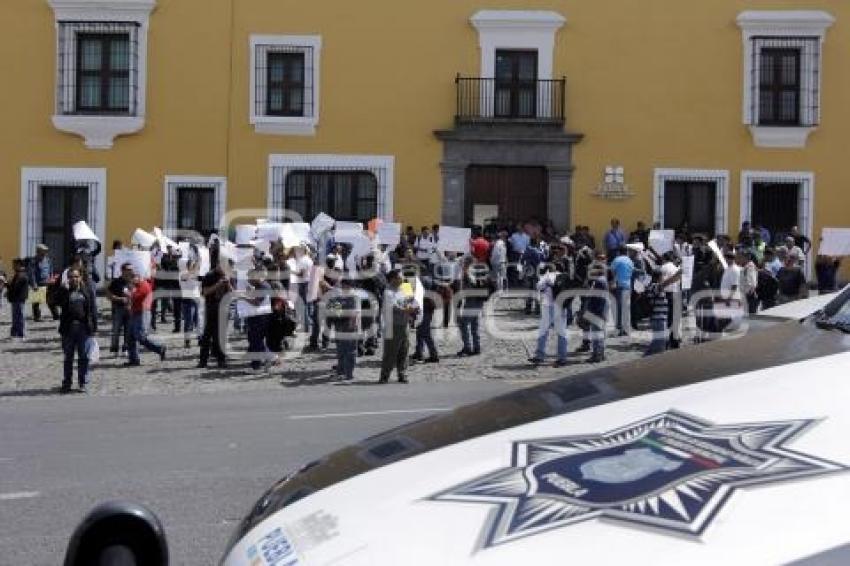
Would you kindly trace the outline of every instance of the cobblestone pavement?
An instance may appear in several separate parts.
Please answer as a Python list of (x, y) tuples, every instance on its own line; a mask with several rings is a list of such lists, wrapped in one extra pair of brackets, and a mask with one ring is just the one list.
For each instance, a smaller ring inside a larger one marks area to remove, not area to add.
[[(143, 351), (141, 367), (121, 367), (127, 357), (116, 357), (108, 352), (109, 338), (108, 312), (104, 308), (98, 338), (103, 358), (91, 370), (88, 394), (102, 396), (264, 390), (312, 385), (339, 386), (332, 370), (335, 360), (333, 347), (322, 352), (302, 354), (297, 343), (279, 366), (253, 373), (245, 360), (239, 359), (238, 352), (245, 349), (245, 336), (233, 335), (231, 344), (238, 357), (225, 369), (196, 369), (198, 354), (197, 342), (193, 340), (192, 348), (184, 348), (183, 335), (171, 333), (171, 323), (159, 325), (160, 333), (151, 335), (168, 346), (167, 359), (161, 363), (157, 355)], [(482, 356), (458, 358), (460, 339), (456, 326), (443, 329), (438, 315), (436, 319), (435, 338), (442, 360), (437, 364), (412, 364), (407, 375), (411, 381), (507, 380), (533, 383), (571, 375), (599, 366), (586, 363), (587, 354), (574, 353), (581, 340), (579, 330), (573, 325), (569, 330), (570, 364), (561, 368), (552, 367), (555, 358), (548, 359), (546, 364), (536, 367), (526, 361), (535, 347), (538, 317), (522, 314), (518, 304), (504, 301), (505, 307), (497, 309), (482, 328)], [(9, 340), (10, 313), (7, 303), (0, 314), (0, 401), (21, 397), (57, 395), (62, 373), (62, 355), (56, 324), (47, 313), (46, 321), (33, 323), (27, 306), (27, 337), (25, 341)], [(608, 338), (605, 365), (621, 363), (641, 356), (649, 338), (648, 334), (638, 333), (630, 338)], [(378, 380), (380, 361), (380, 349), (376, 356), (358, 358), (354, 384)], [(555, 353), (554, 336), (550, 333), (549, 352)], [(303, 345), (304, 335), (299, 333), (297, 340)]]

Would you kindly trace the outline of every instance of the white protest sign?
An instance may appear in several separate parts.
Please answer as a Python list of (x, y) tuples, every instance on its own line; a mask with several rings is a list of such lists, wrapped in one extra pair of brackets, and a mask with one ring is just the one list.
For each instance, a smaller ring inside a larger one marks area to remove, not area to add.
[(135, 273), (143, 278), (150, 278), (151, 256), (150, 251), (130, 250), (121, 249), (115, 251), (115, 258), (116, 264), (120, 266), (126, 263), (131, 264)]
[(177, 243), (173, 240), (167, 237), (158, 226), (153, 228), (153, 233), (159, 243), (161, 250), (166, 251), (167, 247), (171, 247), (175, 249), (178, 247)]
[(270, 242), (276, 242), (282, 238), (285, 224), (279, 223), (265, 223), (258, 226), (257, 229), (256, 238)]
[(681, 267), (682, 272), (681, 281), (681, 286), (683, 290), (688, 290), (692, 288), (693, 277), (694, 273), (694, 264), (695, 256), (683, 256)]
[(391, 247), (395, 247), (399, 245), (401, 238), (401, 224), (399, 223), (384, 222), (378, 226), (377, 231), (378, 242), (383, 245), (387, 245)]
[(351, 256), (355, 258), (361, 258), (367, 256), (373, 251), (372, 240), (366, 235), (361, 233), (360, 235), (351, 242), (352, 246)]
[(716, 241), (717, 240), (710, 240), (707, 245), (718, 259), (722, 266), (724, 270), (728, 268), (728, 264)]
[(156, 237), (152, 234), (151, 234), (140, 228), (137, 228), (133, 234), (131, 238), (131, 242), (140, 246), (144, 248), (150, 248), (156, 241)]
[(73, 235), (74, 239), (78, 241), (89, 240), (94, 240), (100, 242), (99, 239), (86, 222), (81, 220), (73, 225)]
[(255, 245), (256, 249), (264, 255), (270, 254), (271, 243), (269, 241), (261, 240), (256, 240)]
[(237, 248), (232, 242), (228, 241), (220, 241), (219, 254), (220, 258), (235, 261), (236, 259), (236, 252)]
[(311, 230), (313, 234), (317, 238), (327, 231), (331, 230), (336, 222), (332, 217), (322, 212), (315, 217), (311, 225)]
[(821, 255), (837, 257), (846, 256), (850, 256), (850, 228), (828, 228), (824, 227), (822, 231), (822, 240), (819, 247), (818, 252)]
[(188, 260), (191, 252), (191, 246), (189, 241), (183, 241), (178, 243), (177, 247), (182, 257)]
[(465, 254), (469, 254), (469, 250), (471, 235), (471, 229), (467, 228), (463, 228), (446, 226), (440, 226), (439, 231), (439, 239), (437, 245), (437, 249), (442, 252), (456, 252)]
[(254, 248), (235, 247), (234, 261), (237, 271), (242, 270), (248, 270), (253, 268), (253, 262)]
[(256, 238), (257, 228), (255, 225), (237, 225), (235, 228), (235, 243), (238, 245), (249, 245)]
[(211, 269), (211, 265), (210, 252), (207, 247), (199, 247), (198, 252), (199, 259), (198, 274), (201, 277), (205, 276)]
[(663, 254), (674, 249), (675, 234), (675, 230), (651, 230), (649, 237), (649, 246), (659, 254)]
[(337, 222), (334, 237), (335, 241), (341, 243), (347, 243), (354, 244), (357, 239), (363, 234), (363, 224), (357, 223), (341, 221)]
[(311, 230), (311, 226), (306, 223), (290, 223), (291, 229), (295, 236), (299, 239), (300, 243), (306, 244), (312, 242)]

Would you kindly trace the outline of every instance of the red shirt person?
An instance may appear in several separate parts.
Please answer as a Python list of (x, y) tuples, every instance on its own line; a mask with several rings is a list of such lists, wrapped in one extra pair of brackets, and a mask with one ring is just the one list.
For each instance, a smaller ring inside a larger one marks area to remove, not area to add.
[(147, 337), (146, 329), (150, 321), (150, 312), (153, 300), (153, 293), (151, 283), (137, 275), (133, 281), (133, 285), (130, 292), (130, 334), (128, 342), (128, 355), (129, 361), (124, 365), (133, 366), (140, 365), (138, 346), (139, 344), (160, 356), (160, 361), (164, 361), (166, 354), (166, 347), (152, 341)]
[(476, 231), (474, 234), (470, 244), (471, 253), (477, 262), (488, 263), (489, 261), (490, 249), (491, 245), (483, 236), (480, 231)]

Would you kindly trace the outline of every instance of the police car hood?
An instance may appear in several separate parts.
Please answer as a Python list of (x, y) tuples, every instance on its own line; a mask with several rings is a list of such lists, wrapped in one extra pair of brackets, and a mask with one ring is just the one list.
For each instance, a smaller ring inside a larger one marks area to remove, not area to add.
[(226, 566), (277, 564), (301, 565), (462, 564), (499, 565), (557, 562), (609, 564), (776, 564), (802, 559), (850, 541), (850, 477), (844, 467), (850, 465), (850, 381), (850, 336), (794, 322), (739, 340), (691, 348), (518, 392), (390, 431), (332, 455), (274, 486), (260, 501), (243, 524), (224, 562)]

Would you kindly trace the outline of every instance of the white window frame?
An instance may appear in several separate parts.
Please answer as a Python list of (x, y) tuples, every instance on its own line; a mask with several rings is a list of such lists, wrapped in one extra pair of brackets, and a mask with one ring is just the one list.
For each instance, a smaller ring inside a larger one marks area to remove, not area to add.
[(171, 192), (177, 192), (181, 186), (208, 186), (214, 189), (214, 215), (216, 228), (221, 226), (227, 209), (227, 177), (217, 176), (177, 175), (165, 175), (163, 185), (163, 229), (168, 236), (170, 231), (177, 230), (177, 223), (176, 210), (172, 210), (169, 206)]
[[(834, 23), (835, 18), (825, 11), (809, 10), (811, 11), (744, 11), (739, 14), (736, 21), (742, 32), (743, 50), (743, 124), (749, 127), (754, 143), (758, 147), (783, 148), (804, 148), (809, 135), (816, 130), (815, 126), (782, 127), (760, 126), (757, 122), (757, 116), (753, 116), (753, 90), (752, 79), (754, 71), (753, 37), (767, 37), (780, 39), (805, 36), (819, 38), (821, 52), (827, 29)], [(819, 123), (821, 101), (802, 100), (803, 108), (815, 106), (818, 114), (811, 117), (813, 123)], [(823, 57), (819, 61), (817, 93), (822, 100), (820, 84), (823, 73)], [(813, 75), (801, 77), (802, 84), (812, 84), (815, 80)], [(802, 95), (809, 97), (812, 89), (802, 88)], [(801, 47), (806, 48), (805, 44), (801, 42)]]
[[(146, 104), (148, 34), (150, 13), (156, 8), (156, 0), (47, 0), (54, 12), (57, 40), (57, 53), (59, 52), (60, 28), (63, 22), (124, 22), (138, 24), (138, 45), (136, 77), (137, 100), (134, 114), (118, 116), (66, 115), (57, 113), (52, 116), (52, 122), (58, 130), (84, 137), (86, 148), (93, 149), (111, 149), (117, 136), (136, 133), (143, 129), (145, 124)], [(57, 59), (56, 84), (55, 92), (58, 98), (60, 75), (69, 71), (60, 67), (60, 63)], [(65, 105), (65, 100), (56, 100), (55, 108), (59, 109)], [(63, 47), (66, 51), (70, 46), (76, 53), (76, 45)]]
[(753, 185), (758, 182), (800, 184), (800, 192), (798, 196), (798, 225), (802, 233), (812, 240), (813, 244), (812, 249), (807, 256), (806, 269), (809, 275), (811, 274), (812, 260), (812, 252), (815, 248), (814, 225), (815, 181), (815, 173), (810, 171), (769, 171), (745, 170), (741, 172), (740, 185), (740, 226), (743, 222), (752, 220), (752, 197)]
[(712, 182), (716, 183), (715, 204), (715, 234), (728, 234), (729, 186), (730, 170), (711, 169), (663, 168), (655, 168), (654, 174), (653, 215), (654, 222), (660, 222), (664, 227), (664, 212), (665, 184), (669, 181), (691, 181), (696, 180)]
[[(319, 122), (320, 110), (320, 82), (321, 72), (320, 67), (321, 57), (322, 39), (320, 35), (250, 35), (250, 52), (249, 111), (250, 121), (257, 133), (277, 135), (297, 135), (310, 136), (314, 135)], [(257, 49), (263, 46), (273, 47), (277, 46), (297, 49), (301, 48), (312, 53), (312, 71), (308, 77), (305, 68), (305, 84), (312, 83), (312, 114), (308, 116), (297, 117), (271, 116), (257, 113), (256, 87)]]
[[(285, 179), (291, 170), (319, 170), (326, 171), (360, 169), (366, 171), (371, 171), (383, 177), (385, 183), (379, 184), (378, 205), (377, 216), (383, 220), (392, 222), (394, 217), (394, 173), (395, 157), (391, 155), (351, 155), (329, 154), (270, 154), (268, 168), (267, 208), (268, 217), (278, 217), (274, 213), (275, 204), (274, 185), (274, 169), (282, 169), (283, 189), (279, 201), (284, 204), (286, 200), (285, 189)], [(304, 219), (306, 223), (314, 219)]]
[[(482, 10), (475, 13), (470, 19), (472, 26), (478, 31), (481, 62), (480, 78), (495, 78), (496, 54), (497, 50), (533, 50), (537, 52), (537, 80), (546, 81), (553, 79), (553, 64), (556, 32), (566, 23), (566, 18), (554, 11), (488, 10)], [(488, 88), (482, 88), (480, 105), (482, 117), (492, 117), (494, 113), (493, 103), (494, 92), (487, 92)], [(551, 93), (547, 91), (548, 87), (545, 83), (538, 83), (538, 109), (551, 108)]]
[[(29, 234), (29, 205), (42, 206), (40, 189), (32, 202), (29, 197), (29, 185), (34, 182), (38, 187), (85, 183), (96, 192), (96, 196), (89, 192), (90, 211), (94, 213), (89, 225), (102, 243), (103, 251), (96, 257), (96, 266), (101, 274), (105, 273), (106, 226), (107, 194), (107, 170), (103, 168), (30, 167), (22, 167), (21, 172), (19, 253), (21, 257), (27, 257), (33, 254), (40, 234)], [(91, 203), (94, 196), (98, 207), (91, 211)], [(40, 231), (36, 226), (32, 226), (34, 232)]]

